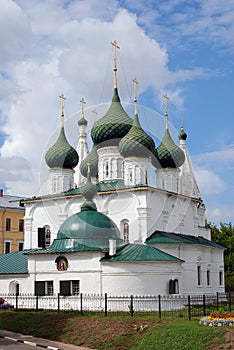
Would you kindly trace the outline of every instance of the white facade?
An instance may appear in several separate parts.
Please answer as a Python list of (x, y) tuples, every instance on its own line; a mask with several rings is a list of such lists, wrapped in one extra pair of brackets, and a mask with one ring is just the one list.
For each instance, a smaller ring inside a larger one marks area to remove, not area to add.
[[(25, 201), (25, 253), (28, 265), (27, 271), (22, 274), (1, 272), (0, 266), (0, 293), (14, 293), (17, 285), (20, 293), (35, 293), (36, 283), (43, 283), (44, 293), (50, 288), (53, 293), (61, 293), (61, 282), (67, 281), (82, 293), (92, 294), (131, 295), (153, 295), (174, 293), (179, 294), (198, 294), (224, 292), (224, 274), (223, 249), (210, 241), (210, 231), (205, 224), (205, 206), (201, 198), (186, 149), (185, 140), (181, 140), (180, 146), (185, 155), (185, 160), (180, 168), (164, 168), (156, 170), (157, 178), (156, 184), (150, 184), (150, 175), (152, 168), (150, 156), (139, 156), (124, 158), (117, 145), (101, 147), (101, 141), (97, 150), (98, 156), (98, 177), (96, 187), (97, 193), (93, 199), (98, 211), (106, 215), (117, 225), (119, 238), (130, 247), (137, 245), (145, 252), (153, 252), (153, 258), (148, 258), (143, 252), (140, 259), (135, 254), (127, 259), (123, 256), (116, 260), (114, 242), (110, 253), (114, 260), (107, 261), (108, 250), (89, 249), (61, 253), (50, 250), (50, 246), (57, 237), (58, 231), (65, 220), (81, 210), (84, 199), (81, 195), (80, 188), (74, 188), (74, 169), (53, 168), (49, 170), (48, 182), (49, 186), (48, 195), (30, 199)], [(81, 162), (87, 156), (86, 125), (80, 125), (79, 138), (77, 147)], [(76, 184), (81, 185), (84, 181), (78, 165), (75, 170)], [(64, 259), (67, 268), (60, 269), (56, 259)], [(173, 292), (169, 291), (170, 281), (177, 281)], [(151, 237), (158, 234), (157, 240), (150, 242)], [(121, 247), (116, 246), (116, 252), (121, 251)]]

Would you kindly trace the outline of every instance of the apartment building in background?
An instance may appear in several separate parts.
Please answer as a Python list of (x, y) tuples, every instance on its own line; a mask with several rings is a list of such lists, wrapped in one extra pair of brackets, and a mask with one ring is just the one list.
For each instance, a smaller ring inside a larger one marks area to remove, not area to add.
[(22, 251), (24, 247), (24, 218), (25, 212), (24, 205), (21, 201), (21, 197), (8, 195), (4, 195), (3, 189), (0, 189), (0, 254), (6, 254), (12, 252)]

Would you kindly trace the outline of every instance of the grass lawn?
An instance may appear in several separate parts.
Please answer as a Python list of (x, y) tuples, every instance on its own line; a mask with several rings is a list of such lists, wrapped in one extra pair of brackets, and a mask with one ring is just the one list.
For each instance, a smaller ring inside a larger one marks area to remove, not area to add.
[(46, 338), (76, 345), (81, 345), (95, 349), (101, 350), (186, 350), (233, 349), (234, 335), (234, 327), (208, 327), (199, 325), (199, 319), (190, 321), (182, 319), (164, 319), (160, 320), (154, 316), (137, 317), (123, 316), (114, 316), (106, 317), (102, 315), (89, 315), (84, 316), (74, 313), (36, 312), (27, 312), (3, 311), (0, 312), (0, 328), (38, 337)]

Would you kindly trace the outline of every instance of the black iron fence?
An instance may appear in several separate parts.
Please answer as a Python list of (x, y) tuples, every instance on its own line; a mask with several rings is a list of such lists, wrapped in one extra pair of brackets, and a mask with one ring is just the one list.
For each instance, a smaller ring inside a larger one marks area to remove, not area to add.
[(60, 312), (65, 311), (76, 311), (83, 315), (92, 312), (99, 312), (106, 316), (117, 315), (119, 314), (124, 315), (138, 316), (143, 315), (154, 315), (159, 318), (168, 317), (181, 317), (190, 319), (197, 316), (207, 316), (211, 311), (221, 309), (228, 312), (234, 311), (234, 293), (222, 293), (198, 295), (178, 295), (136, 296), (132, 295), (128, 296), (111, 296), (106, 293), (102, 295), (89, 295), (80, 293), (79, 295), (73, 296), (63, 296), (59, 295), (45, 296), (26, 295), (24, 294), (14, 295), (9, 294), (1, 296), (9, 303), (13, 306), (13, 310), (36, 310), (34, 311), (48, 310)]

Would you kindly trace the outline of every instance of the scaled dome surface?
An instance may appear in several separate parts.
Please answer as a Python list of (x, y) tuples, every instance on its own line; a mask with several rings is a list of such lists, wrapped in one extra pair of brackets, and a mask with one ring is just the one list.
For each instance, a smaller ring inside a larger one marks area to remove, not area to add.
[(185, 158), (184, 152), (181, 149), (181, 148), (176, 145), (172, 139), (168, 130), (166, 128), (165, 133), (163, 139), (160, 145), (156, 148), (155, 153), (157, 160), (160, 165), (161, 168), (177, 168), (181, 166), (184, 162)]
[(131, 156), (140, 157), (150, 157), (153, 153), (154, 155), (155, 144), (152, 138), (142, 129), (140, 124), (139, 122), (138, 115), (135, 115), (134, 121), (132, 126), (128, 133), (120, 140), (119, 146), (119, 150), (123, 157), (133, 157)]
[(94, 144), (98, 145), (108, 141), (107, 145), (118, 145), (120, 139), (125, 136), (130, 129), (132, 125), (132, 120), (127, 114), (124, 110), (121, 104), (117, 88), (114, 88), (114, 93), (111, 104), (108, 110), (104, 116), (95, 123), (91, 131), (91, 136)]
[(109, 246), (109, 239), (113, 238), (118, 241), (120, 236), (119, 230), (113, 221), (105, 215), (95, 210), (89, 210), (85, 209), (75, 214), (70, 217), (63, 223), (58, 232), (57, 239), (74, 239), (78, 243), (91, 247), (95, 247), (100, 248)]
[(65, 134), (64, 127), (62, 127), (58, 138), (54, 145), (50, 147), (45, 156), (45, 160), (47, 164), (50, 168), (58, 168), (73, 169), (78, 164), (79, 158), (77, 152), (68, 142)]

